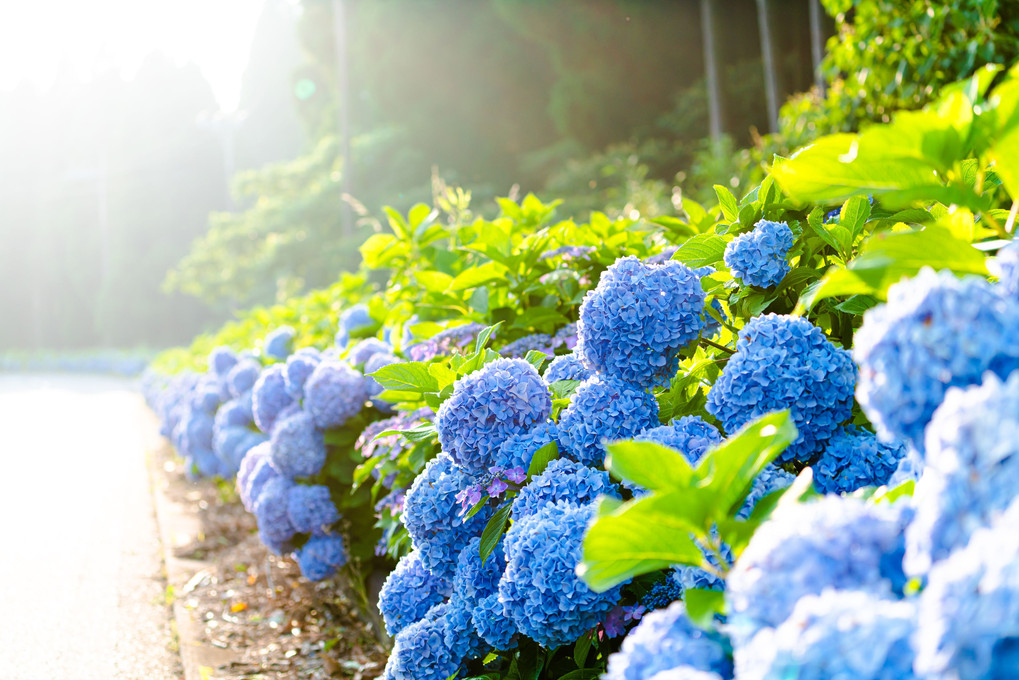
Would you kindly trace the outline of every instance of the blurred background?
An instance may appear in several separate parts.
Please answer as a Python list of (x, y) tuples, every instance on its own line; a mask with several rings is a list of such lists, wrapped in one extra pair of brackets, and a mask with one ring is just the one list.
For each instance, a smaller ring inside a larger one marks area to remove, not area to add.
[(836, 25), (815, 0), (636, 1), (622, 0), (180, 0), (170, 4), (136, 0), (56, 0), (46, 3), (10, 3), (0, 10), (0, 349), (165, 346), (180, 343), (251, 305), (268, 304), (335, 281), (341, 271), (356, 267), (356, 247), (377, 224), (384, 204), (403, 210), (417, 202), (431, 202), (436, 186), (463, 186), (481, 212), (491, 197), (533, 193), (563, 200), (561, 218), (595, 209), (643, 217), (676, 212), (679, 192), (701, 197), (723, 175), (737, 191), (755, 163), (745, 152), (778, 126), (777, 108), (790, 94), (810, 89), (819, 74), (820, 47)]

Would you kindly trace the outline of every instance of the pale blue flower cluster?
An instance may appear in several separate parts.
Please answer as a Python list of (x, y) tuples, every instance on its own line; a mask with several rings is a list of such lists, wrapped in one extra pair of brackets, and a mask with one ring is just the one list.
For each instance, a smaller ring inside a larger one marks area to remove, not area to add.
[(487, 364), (479, 370), (455, 381), (452, 394), (437, 411), (435, 422), (442, 450), (461, 468), (471, 475), (482, 475), (492, 466), (507, 467), (497, 457), (501, 445), (508, 437), (527, 432), (547, 419), (551, 410), (551, 397), (546, 384), (531, 364), (519, 359), (498, 359)]
[(226, 377), (226, 381), (229, 390), (232, 397), (236, 398), (250, 391), (254, 386), (261, 372), (262, 368), (260, 364), (256, 361), (251, 359), (243, 359), (236, 364), (228, 373)]
[(525, 432), (509, 436), (500, 446), (494, 460), (494, 465), (503, 469), (522, 468), (527, 471), (534, 455), (538, 450), (553, 442), (558, 443), (558, 428), (555, 423), (548, 421), (540, 424)]
[(271, 466), (270, 459), (271, 447), (268, 442), (264, 442), (250, 449), (245, 455), (241, 463), (236, 480), (236, 486), (240, 500), (247, 511), (253, 513), (262, 489), (267, 481), (281, 475)]
[(827, 441), (851, 414), (856, 370), (849, 353), (828, 341), (821, 330), (802, 317), (768, 314), (752, 318), (739, 333), (735, 354), (730, 357), (722, 373), (708, 394), (707, 410), (721, 421), (727, 433), (732, 434), (749, 421), (772, 411), (789, 409), (799, 433), (798, 438), (778, 457), (780, 462), (792, 460), (808, 461), (822, 451)]
[(364, 304), (357, 304), (343, 311), (340, 315), (338, 323), (338, 330), (335, 337), (335, 343), (337, 347), (344, 348), (348, 345), (352, 334), (369, 329), (375, 325), (375, 321), (372, 318), (368, 306)]
[(281, 474), (291, 478), (314, 476), (321, 470), (326, 461), (327, 451), (322, 431), (317, 428), (312, 416), (302, 410), (280, 420), (273, 429), (270, 439), (271, 451), (270, 461), (273, 466)]
[(289, 493), (295, 482), (284, 476), (276, 475), (265, 481), (254, 505), (254, 512), (257, 522), (260, 539), (272, 553), (283, 554), (292, 549), (290, 542), (296, 532), (289, 519), (288, 506)]
[(393, 350), (392, 346), (385, 342), (374, 337), (370, 337), (360, 341), (348, 349), (345, 356), (348, 363), (355, 366), (362, 366), (373, 356), (377, 354), (391, 354)]
[(405, 348), (406, 355), (413, 361), (428, 361), (436, 357), (450, 354), (454, 348), (459, 349), (465, 348), (468, 344), (474, 342), (475, 338), (485, 327), (478, 323), (470, 323), (445, 329), (429, 339), (421, 342), (415, 343)]
[(988, 268), (997, 275), (999, 281), (996, 287), (999, 293), (1004, 297), (1014, 300), (1019, 299), (1019, 242), (1013, 241), (1000, 249), (993, 260), (988, 261)]
[(210, 353), (208, 360), (209, 371), (223, 379), (233, 367), (239, 361), (239, 357), (235, 351), (228, 347), (222, 346), (213, 349)]
[(285, 364), (273, 364), (263, 370), (253, 388), (253, 418), (260, 431), (271, 435), (273, 426), (280, 413), (295, 403), (293, 398), (287, 391), (284, 374)]
[(603, 273), (597, 287), (586, 295), (580, 309), (578, 353), (584, 358), (585, 365), (600, 373), (646, 387), (667, 384), (677, 372), (680, 350), (698, 337), (704, 325), (703, 310), (705, 299), (698, 274), (678, 261), (670, 261), (661, 265), (646, 265), (633, 256), (619, 259)]
[(778, 284), (790, 270), (788, 254), (794, 243), (794, 237), (788, 223), (763, 220), (757, 223), (752, 231), (738, 236), (727, 244), (723, 257), (725, 263), (730, 269), (734, 277), (741, 280), (745, 284), (761, 287), (770, 287)]
[(446, 644), (445, 633), (447, 625), (446, 616), (449, 604), (438, 604), (431, 608), (424, 617), (406, 627), (397, 635), (383, 675), (383, 680), (448, 680), (458, 674), (463, 660), (454, 653)]
[(822, 493), (849, 493), (866, 486), (880, 486), (886, 484), (898, 467), (899, 463), (906, 453), (906, 446), (900, 443), (882, 443), (873, 433), (853, 425), (849, 425), (839, 428), (829, 440), (821, 456), (812, 464), (814, 485)]
[(500, 354), (506, 357), (515, 358), (524, 358), (531, 351), (538, 351), (550, 357), (554, 355), (556, 346), (551, 335), (542, 333), (525, 336), (507, 344), (499, 350)]
[(395, 636), (409, 625), (422, 618), (432, 606), (443, 603), (450, 594), (450, 583), (431, 574), (423, 565), (418, 552), (413, 551), (398, 561), (395, 569), (389, 574), (379, 593), (378, 606), (388, 632), (391, 636)]
[(569, 406), (560, 414), (559, 427), (559, 440), (562, 445), (562, 454), (586, 465), (601, 466), (605, 455), (604, 441), (632, 438), (647, 429), (658, 425), (658, 402), (650, 392), (638, 386), (595, 375), (579, 385)]
[(332, 499), (329, 488), (324, 485), (296, 485), (290, 489), (287, 504), (288, 517), (296, 532), (323, 535), (331, 524), (340, 519), (339, 513)]
[(303, 406), (318, 428), (329, 429), (341, 427), (352, 417), (360, 412), (369, 398), (370, 385), (364, 376), (345, 362), (333, 359), (324, 359), (316, 367), (305, 383)]
[(308, 379), (322, 359), (322, 355), (314, 349), (307, 348), (298, 351), (287, 358), (284, 369), (284, 381), (286, 393), (294, 400), (300, 400), (304, 398), (304, 387)]
[(1002, 297), (985, 280), (974, 277), (958, 279), (949, 270), (938, 273), (926, 268), (913, 278), (889, 287), (887, 303), (867, 311), (854, 341), (853, 355), (861, 368), (856, 397), (882, 438), (906, 441), (922, 452), (924, 429), (949, 387), (971, 385), (981, 381), (986, 370), (1003, 377), (1019, 366), (1019, 344), (1015, 340), (1019, 327), (1019, 300)]
[(302, 574), (306, 578), (312, 581), (320, 581), (334, 575), (338, 569), (346, 564), (347, 556), (343, 540), (341, 536), (334, 534), (313, 536), (294, 553)]
[[(732, 676), (732, 662), (723, 636), (716, 632), (703, 629), (693, 624), (688, 617), (683, 602), (674, 602), (667, 607), (647, 614), (623, 641), (620, 651), (609, 656), (607, 672), (602, 676), (604, 680), (647, 680), (659, 673), (680, 669), (688, 669), (717, 674), (725, 679)], [(674, 677), (669, 673), (665, 677)]]
[(550, 462), (544, 471), (532, 479), (520, 492), (514, 500), (512, 513), (512, 517), (515, 522), (536, 514), (546, 505), (564, 501), (582, 505), (592, 502), (602, 495), (621, 498), (618, 488), (610, 479), (608, 473), (603, 470), (597, 470), (564, 458), (560, 458)]
[(575, 567), (580, 562), (583, 537), (594, 510), (592, 505), (580, 506), (566, 502), (545, 505), (537, 512), (513, 524), (503, 539), (507, 567), (499, 586), (499, 597), (519, 631), (546, 647), (550, 648), (573, 642), (605, 617), (618, 602), (620, 595), (620, 586), (598, 593), (592, 591), (576, 574)]
[(685, 416), (669, 424), (651, 428), (637, 435), (634, 439), (641, 441), (649, 441), (678, 450), (693, 466), (708, 449), (721, 443), (722, 437), (717, 428), (697, 416)]
[(549, 383), (564, 380), (575, 380), (582, 381), (587, 379), (593, 374), (591, 370), (584, 365), (581, 357), (573, 351), (571, 353), (555, 357), (546, 368), (543, 377)]
[(293, 341), (296, 335), (295, 329), (290, 326), (282, 326), (275, 329), (265, 336), (263, 347), (263, 353), (265, 356), (278, 361), (283, 361), (291, 354)]

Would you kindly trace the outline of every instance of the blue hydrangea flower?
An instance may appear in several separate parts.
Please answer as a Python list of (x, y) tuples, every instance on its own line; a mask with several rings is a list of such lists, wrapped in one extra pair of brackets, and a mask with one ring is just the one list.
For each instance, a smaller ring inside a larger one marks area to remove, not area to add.
[(476, 603), (472, 613), (472, 622), (480, 638), (494, 649), (504, 651), (516, 647), (515, 637), (518, 632), (515, 625), (509, 615), (505, 605), (499, 599), (498, 592), (479, 599)]
[(726, 245), (723, 260), (730, 269), (733, 276), (746, 284), (761, 287), (770, 287), (778, 284), (791, 269), (786, 257), (794, 242), (793, 234), (787, 223), (762, 220), (757, 223), (752, 231), (738, 236)]
[(300, 533), (323, 534), (323, 528), (332, 524), (339, 519), (340, 515), (331, 497), (329, 488), (323, 485), (299, 485), (293, 486), (290, 490), (287, 505), (288, 517), (295, 530)]
[(228, 400), (231, 396), (228, 388), (225, 387), (225, 382), (203, 379), (196, 388), (192, 405), (193, 409), (212, 416), (216, 411), (222, 402)]
[(447, 680), (459, 673), (463, 659), (455, 655), (446, 644), (445, 639), (446, 620), (445, 615), (448, 605), (440, 604), (430, 609), (423, 618), (406, 627), (397, 635), (383, 675), (384, 680)]
[(601, 593), (594, 593), (577, 575), (575, 569), (581, 558), (583, 536), (594, 512), (593, 505), (579, 506), (570, 503), (545, 504), (537, 513), (513, 524), (503, 539), (507, 565), (499, 587), (499, 597), (519, 631), (546, 647), (550, 648), (573, 642), (605, 617), (618, 602), (621, 593), (618, 586)]
[(457, 380), (451, 396), (441, 406), (437, 412), (435, 421), (440, 445), (456, 464), (472, 475), (483, 475), (490, 467), (503, 464), (495, 458), (503, 441), (510, 436), (526, 432), (547, 419), (551, 410), (551, 398), (547, 386), (532, 365), (520, 359), (498, 359), (487, 364), (479, 370)]
[(571, 352), (570, 354), (562, 355), (554, 358), (546, 368), (543, 377), (549, 383), (564, 380), (577, 380), (582, 381), (587, 379), (594, 373), (584, 365), (582, 359), (577, 353)]
[(460, 598), (455, 594), (450, 598), (444, 617), (444, 639), (447, 647), (454, 656), (465, 660), (481, 658), (491, 649), (479, 635), (472, 621), (473, 603)]
[(883, 444), (873, 433), (849, 424), (838, 429), (828, 442), (820, 458), (812, 464), (815, 487), (822, 493), (848, 493), (867, 486), (880, 486), (886, 484), (897, 468), (900, 460), (905, 456), (906, 448), (902, 443)]
[(918, 451), (923, 451), (923, 431), (948, 388), (979, 383), (987, 370), (1003, 378), (1019, 366), (1019, 344), (1014, 341), (1019, 325), (1019, 300), (1002, 298), (985, 280), (973, 276), (959, 280), (949, 271), (937, 273), (925, 268), (914, 278), (889, 287), (887, 304), (868, 310), (854, 340), (853, 355), (860, 367), (860, 378), (856, 393), (857, 399), (883, 439), (897, 439), (911, 443)]
[(663, 264), (672, 259), (673, 256), (678, 249), (679, 246), (671, 245), (665, 247), (661, 252), (655, 255), (645, 258), (644, 261), (647, 264)]
[(363, 408), (369, 397), (369, 385), (363, 375), (341, 360), (323, 359), (315, 369), (304, 385), (304, 407), (319, 428), (328, 429), (340, 427)]
[(480, 555), (481, 537), (475, 537), (468, 542), (459, 554), (452, 586), (454, 596), (466, 602), (472, 602), (497, 592), (499, 582), (505, 569), (505, 556), (500, 542), (482, 565)]
[(281, 326), (271, 331), (264, 339), (263, 354), (268, 357), (281, 361), (286, 359), (291, 353), (291, 349), (293, 341), (296, 335), (295, 329), (289, 326)]
[(685, 416), (667, 425), (654, 427), (639, 434), (633, 438), (639, 441), (651, 441), (678, 450), (694, 466), (700, 458), (708, 449), (721, 443), (723, 439), (717, 428), (697, 416)]
[(798, 600), (805, 595), (820, 593), (828, 587), (861, 590), (891, 598), (907, 581), (901, 565), (904, 548), (903, 529), (911, 514), (902, 505), (872, 504), (849, 496), (825, 496), (814, 502), (779, 507), (758, 529), (727, 577), (726, 599), (730, 634), (736, 644), (742, 644), (764, 627), (776, 627), (789, 616)]
[(732, 664), (722, 637), (717, 633), (700, 628), (693, 624), (687, 616), (683, 602), (675, 602), (666, 608), (648, 613), (623, 641), (619, 651), (609, 657), (604, 680), (643, 680), (651, 678), (660, 672), (683, 667), (717, 673), (723, 677), (731, 677)]
[(310, 538), (300, 549), (296, 551), (295, 556), (303, 576), (311, 581), (320, 581), (334, 575), (338, 569), (346, 564), (347, 556), (343, 540), (340, 535), (321, 535)]
[(340, 314), (338, 326), (338, 331), (335, 337), (335, 343), (337, 347), (344, 348), (348, 345), (352, 333), (371, 328), (375, 323), (371, 317), (368, 306), (364, 304), (357, 304), (345, 310)]
[(577, 330), (578, 323), (572, 322), (561, 328), (554, 334), (552, 339), (554, 347), (558, 347), (563, 346), (570, 351), (574, 351), (578, 343)]
[(515, 522), (536, 514), (544, 505), (565, 501), (580, 505), (586, 504), (595, 500), (601, 495), (607, 495), (617, 499), (621, 498), (618, 488), (610, 479), (607, 471), (594, 469), (564, 458), (560, 458), (550, 462), (544, 471), (522, 488), (513, 503), (512, 517)]
[(584, 246), (569, 245), (542, 252), (538, 261), (560, 257), (565, 261), (570, 261), (574, 259), (590, 259), (589, 255), (597, 249), (592, 246)]
[(221, 378), (225, 378), (228, 373), (238, 361), (239, 357), (230, 347), (221, 346), (212, 350), (209, 356), (208, 365), (210, 371)]
[(267, 440), (263, 433), (255, 432), (248, 427), (236, 426), (231, 426), (216, 431), (214, 439), (214, 451), (221, 464), (219, 473), (226, 479), (234, 477), (237, 473), (243, 457), (249, 449)]
[(927, 427), (925, 471), (916, 486), (914, 497), (917, 515), (907, 531), (907, 567), (912, 574), (923, 574), (932, 563), (944, 558), (955, 549), (964, 546), (976, 529), (987, 525), (1009, 505), (1019, 490), (1019, 371), (1003, 382), (990, 373), (981, 385), (965, 389), (951, 388)]
[(988, 269), (999, 278), (996, 289), (1003, 297), (1014, 300), (1019, 298), (1019, 242), (1013, 241), (998, 251), (996, 257), (988, 260)]
[(670, 570), (662, 581), (656, 582), (641, 599), (640, 603), (648, 612), (666, 608), (674, 602), (682, 598), (685, 588), (675, 576), (675, 573)]
[(293, 400), (300, 400), (304, 398), (304, 387), (307, 381), (322, 358), (318, 351), (314, 353), (299, 351), (287, 358), (284, 370), (285, 391)]
[(966, 680), (1013, 678), (1019, 665), (1019, 533), (1015, 529), (1019, 520), (1019, 503), (1014, 503), (992, 526), (977, 530), (968, 545), (933, 567), (927, 585), (919, 596), (915, 668), (922, 677)]
[(321, 470), (325, 462), (327, 453), (323, 434), (315, 425), (310, 414), (300, 411), (277, 422), (270, 439), (271, 449), (270, 462), (281, 474), (291, 478), (313, 476)]
[(262, 369), (261, 365), (256, 361), (249, 359), (245, 359), (238, 362), (227, 374), (226, 379), (231, 396), (236, 398), (252, 389), (260, 374)]
[(658, 425), (658, 403), (652, 394), (641, 387), (595, 375), (579, 385), (572, 398), (571, 404), (560, 414), (559, 427), (559, 439), (562, 453), (585, 465), (601, 467), (605, 454), (604, 441), (631, 438), (647, 429)]
[(236, 479), (236, 487), (242, 504), (248, 512), (254, 513), (256, 504), (265, 482), (280, 475), (271, 465), (269, 461), (270, 453), (270, 444), (266, 441), (249, 449), (242, 460)]
[(261, 431), (271, 435), (273, 425), (282, 410), (294, 403), (294, 399), (289, 395), (286, 389), (284, 374), (284, 364), (275, 364), (265, 368), (252, 389), (253, 403), (253, 417), (256, 424)]
[(523, 358), (531, 351), (538, 351), (550, 356), (554, 355), (556, 345), (551, 335), (539, 333), (523, 337), (504, 346), (498, 352), (503, 356), (513, 358)]
[(222, 405), (216, 414), (214, 421), (214, 429), (217, 430), (227, 427), (235, 426), (246, 427), (253, 423), (252, 410), (252, 402), (250, 392), (245, 395), (231, 400)]
[(347, 350), (346, 357), (347, 361), (352, 365), (359, 366), (364, 364), (373, 356), (377, 354), (392, 354), (393, 348), (389, 344), (371, 336), (360, 341)]
[(445, 601), (451, 592), (450, 583), (431, 574), (424, 566), (417, 551), (413, 551), (398, 562), (395, 568), (388, 576), (380, 591), (378, 606), (388, 633), (394, 637), (406, 627), (422, 618), (430, 608)]
[[(450, 354), (454, 348), (462, 348), (475, 341), (476, 336), (486, 327), (481, 324), (472, 322), (467, 324), (452, 327), (444, 330), (427, 340), (409, 345), (405, 351), (407, 356), (414, 361), (428, 361), (437, 356), (442, 356)], [(493, 333), (492, 338), (497, 334)]]
[(736, 676), (743, 680), (830, 680), (834, 678), (861, 680), (908, 680), (919, 677), (913, 674), (914, 654), (909, 640), (916, 628), (916, 607), (912, 602), (882, 599), (870, 592), (827, 589), (820, 594), (804, 596), (796, 605), (790, 617), (778, 627), (761, 631), (747, 645), (735, 648)]
[(255, 512), (260, 538), (270, 551), (276, 554), (282, 554), (289, 551), (289, 543), (295, 533), (294, 528), (290, 522), (287, 510), (289, 491), (293, 484), (291, 480), (282, 476), (277, 476), (269, 479), (264, 483), (255, 505)]
[(486, 508), (467, 520), (460, 517), (456, 495), (473, 483), (471, 478), (456, 467), (448, 455), (441, 454), (429, 462), (407, 492), (402, 519), (426, 568), (440, 578), (451, 581), (454, 575), (459, 553), (473, 537), (480, 536), (492, 513)]
[(774, 465), (769, 465), (755, 478), (751, 490), (737, 514), (739, 518), (744, 519), (748, 518), (760, 500), (776, 491), (789, 487), (795, 479), (794, 475)]
[(665, 384), (674, 376), (678, 368), (680, 350), (698, 337), (704, 325), (703, 310), (705, 299), (698, 274), (678, 261), (670, 261), (662, 265), (646, 265), (633, 256), (620, 259), (603, 273), (597, 287), (586, 295), (580, 310), (578, 354), (582, 356), (586, 365), (594, 370), (616, 378), (646, 387)]
[(779, 463), (794, 460), (807, 461), (822, 450), (827, 441), (851, 414), (856, 370), (849, 353), (831, 344), (820, 329), (801, 317), (768, 314), (753, 318), (739, 331), (736, 353), (730, 357), (722, 373), (708, 394), (706, 409), (721, 421), (727, 433), (732, 434), (749, 421), (772, 411), (789, 409), (799, 433), (798, 437), (778, 458)]
[(494, 459), (494, 465), (506, 469), (521, 467), (526, 471), (529, 467), (534, 454), (540, 449), (553, 442), (558, 443), (558, 429), (555, 423), (549, 421), (538, 425), (529, 431), (511, 436), (500, 446), (497, 454)]

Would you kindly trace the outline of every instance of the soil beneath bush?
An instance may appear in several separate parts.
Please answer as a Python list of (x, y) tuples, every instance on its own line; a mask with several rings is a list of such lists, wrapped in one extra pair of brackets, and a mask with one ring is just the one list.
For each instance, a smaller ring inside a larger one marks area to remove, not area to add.
[(167, 477), (167, 492), (171, 499), (193, 509), (202, 524), (202, 533), (194, 543), (177, 550), (176, 557), (205, 561), (211, 565), (200, 571), (178, 592), (172, 593), (204, 623), (205, 643), (235, 652), (237, 659), (214, 670), (213, 678), (261, 680), (319, 680), (329, 678), (369, 680), (382, 674), (387, 654), (360, 613), (355, 598), (341, 576), (314, 584), (301, 577), (297, 564), (290, 558), (272, 555), (258, 539), (254, 517), (244, 509), (230, 485), (209, 480), (187, 481), (180, 462), (166, 446), (160, 467)]

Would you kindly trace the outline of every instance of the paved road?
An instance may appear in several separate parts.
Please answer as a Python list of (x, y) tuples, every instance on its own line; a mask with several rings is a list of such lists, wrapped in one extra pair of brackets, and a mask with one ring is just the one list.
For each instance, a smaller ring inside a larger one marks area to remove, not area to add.
[(164, 604), (163, 568), (146, 467), (146, 452), (155, 442), (154, 420), (130, 381), (84, 376), (0, 376), (0, 658), (0, 677), (4, 680), (165, 680), (181, 678), (178, 655), (170, 649), (169, 609)]

